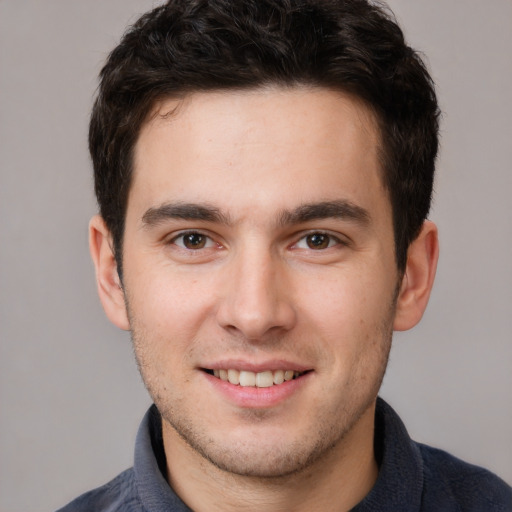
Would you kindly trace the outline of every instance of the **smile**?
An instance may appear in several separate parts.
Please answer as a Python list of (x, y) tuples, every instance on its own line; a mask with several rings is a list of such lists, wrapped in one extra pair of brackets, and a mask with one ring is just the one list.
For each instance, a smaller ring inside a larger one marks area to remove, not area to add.
[(257, 372), (233, 369), (216, 369), (214, 370), (207, 370), (207, 373), (213, 375), (221, 380), (243, 387), (251, 387), (266, 388), (279, 385), (297, 378), (306, 373), (292, 370), (281, 370)]

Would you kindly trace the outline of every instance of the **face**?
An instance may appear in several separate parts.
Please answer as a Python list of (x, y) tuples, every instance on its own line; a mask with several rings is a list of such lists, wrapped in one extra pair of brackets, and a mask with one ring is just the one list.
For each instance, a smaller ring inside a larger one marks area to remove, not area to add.
[(334, 449), (342, 450), (349, 436), (371, 439), (371, 422), (362, 420), (372, 414), (374, 403), (384, 373), (391, 340), (398, 276), (395, 262), (391, 207), (380, 177), (377, 130), (370, 112), (360, 103), (341, 93), (320, 89), (275, 89), (244, 92), (198, 93), (181, 102), (167, 101), (158, 106), (157, 113), (143, 128), (136, 146), (133, 183), (129, 197), (123, 255), (125, 300), (137, 358), (145, 384), (163, 416), (164, 436), (184, 443), (217, 466), (240, 475), (276, 476), (292, 473), (320, 459)]

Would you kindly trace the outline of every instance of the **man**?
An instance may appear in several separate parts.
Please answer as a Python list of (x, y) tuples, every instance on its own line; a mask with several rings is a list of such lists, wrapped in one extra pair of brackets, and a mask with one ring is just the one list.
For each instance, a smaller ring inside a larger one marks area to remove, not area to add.
[(173, 0), (141, 17), (106, 61), (91, 120), (90, 141), (100, 213), (90, 223), (90, 242), (101, 302), (111, 322), (131, 332), (140, 372), (155, 404), (148, 412), (138, 433), (134, 466), (103, 487), (82, 496), (62, 510), (276, 510), (512, 510), (512, 490), (497, 477), (432, 448), (412, 443), (396, 413), (377, 396), (387, 363), (393, 330), (407, 330), (421, 320), (432, 287), (438, 256), (437, 228), (428, 219), (438, 141), (438, 108), (432, 82), (418, 56), (405, 43), (399, 27), (383, 9), (364, 1), (289, 0), (209, 1)]

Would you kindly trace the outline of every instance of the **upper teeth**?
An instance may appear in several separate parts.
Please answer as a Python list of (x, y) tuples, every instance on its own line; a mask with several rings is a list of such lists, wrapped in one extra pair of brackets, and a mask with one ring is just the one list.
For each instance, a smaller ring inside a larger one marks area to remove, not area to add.
[(269, 387), (275, 385), (281, 384), (285, 381), (291, 380), (295, 377), (300, 375), (300, 372), (291, 370), (287, 370), (265, 371), (256, 373), (249, 371), (241, 371), (234, 369), (221, 369), (219, 370), (213, 370), (214, 375), (224, 381), (227, 381), (235, 385), (239, 385), (245, 387)]

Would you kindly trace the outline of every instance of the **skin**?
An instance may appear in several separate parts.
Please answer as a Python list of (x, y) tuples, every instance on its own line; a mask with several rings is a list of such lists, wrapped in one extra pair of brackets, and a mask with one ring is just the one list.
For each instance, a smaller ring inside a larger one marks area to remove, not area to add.
[[(123, 254), (123, 284), (119, 283), (108, 230), (100, 217), (93, 218), (90, 229), (91, 252), (96, 265), (99, 292), (107, 315), (118, 327), (131, 330), (136, 356), (144, 382), (163, 417), (164, 444), (168, 462), (168, 481), (193, 510), (260, 510), (348, 510), (360, 501), (372, 487), (379, 472), (373, 456), (373, 422), (376, 398), (386, 367), (393, 329), (409, 329), (421, 319), (432, 286), (438, 254), (436, 227), (428, 221), (409, 249), (407, 267), (402, 277), (396, 269), (391, 206), (382, 182), (377, 152), (380, 137), (371, 113), (362, 103), (346, 95), (323, 89), (267, 89), (241, 92), (197, 93), (180, 102), (170, 100), (160, 103), (142, 129), (136, 146), (133, 183), (129, 196)], [(218, 368), (308, 370), (281, 394), (273, 387), (263, 393), (226, 384), (204, 371)]]

